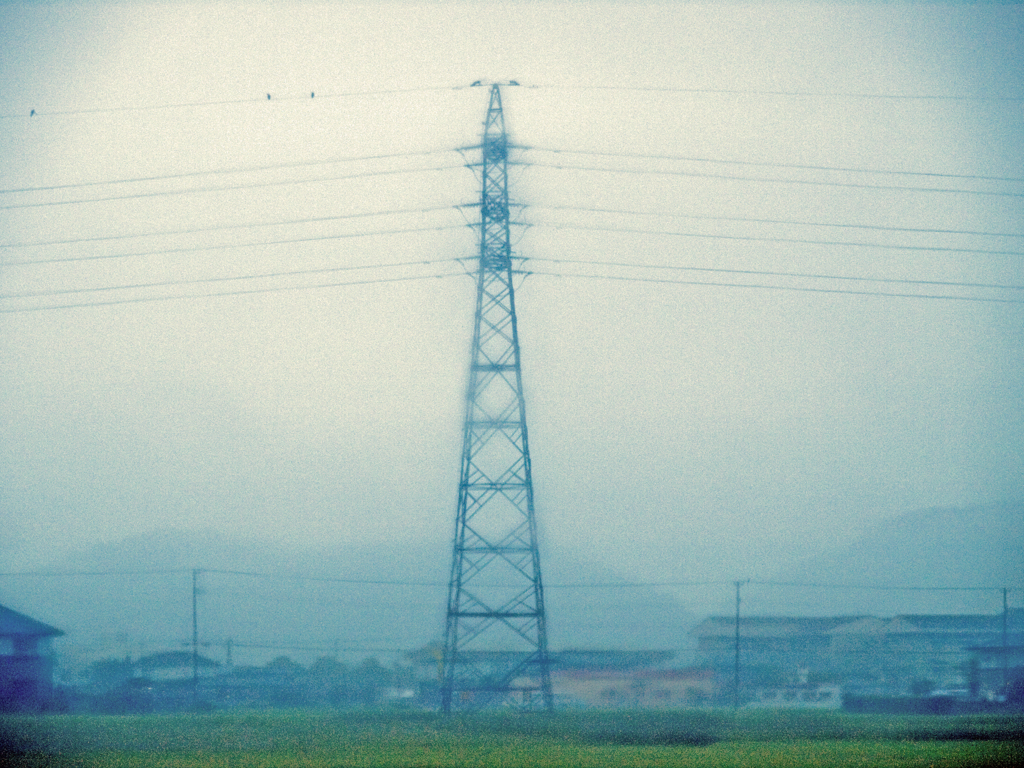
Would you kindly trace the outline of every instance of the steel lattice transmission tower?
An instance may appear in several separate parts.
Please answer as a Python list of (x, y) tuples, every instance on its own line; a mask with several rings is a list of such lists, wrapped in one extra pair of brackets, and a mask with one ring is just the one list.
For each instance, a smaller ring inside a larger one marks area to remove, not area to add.
[(444, 711), (511, 703), (552, 708), (544, 603), (538, 547), (514, 293), (507, 174), (508, 145), (499, 87), (493, 84), (483, 133), (480, 250), (473, 342), (464, 429), (458, 503), (447, 611), (442, 698)]

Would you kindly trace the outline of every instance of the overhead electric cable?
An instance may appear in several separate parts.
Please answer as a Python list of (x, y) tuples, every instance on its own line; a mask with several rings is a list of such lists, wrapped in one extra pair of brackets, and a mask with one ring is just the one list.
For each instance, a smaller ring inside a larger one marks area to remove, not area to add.
[(356, 162), (418, 156), (426, 156), (458, 151), (455, 149), (429, 150), (356, 157), (339, 158), (328, 160), (280, 163), (257, 166), (218, 169), (123, 179), (90, 181), (55, 185), (6, 189), (0, 190), (0, 194), (8, 194), (47, 191), (119, 184), (140, 183), (214, 175), (263, 172), (261, 171), (306, 167), (315, 167), (350, 162)]
[(467, 204), (457, 204), (423, 208), (396, 209), (388, 211), (379, 211), (332, 216), (265, 222), (257, 222), (185, 229), (138, 233), (48, 241), (39, 241), (16, 243), (0, 243), (0, 248), (19, 248), (106, 241), (191, 234), (238, 229), (244, 229), (316, 223), (349, 219), (397, 215), (411, 213), (429, 213), (452, 209), (459, 210)]
[(894, 293), (875, 291), (869, 291), (761, 284), (749, 284), (703, 281), (691, 281), (623, 276), (579, 274), (535, 271), (531, 270), (523, 274), (563, 278), (572, 278), (681, 285), (758, 289), (829, 294), (842, 294), (896, 298), (927, 299), (1008, 304), (1024, 304), (1024, 299), (1011, 299), (931, 294)]
[[(734, 283), (707, 281), (691, 281), (608, 275), (549, 272), (531, 270), (518, 273), (527, 276), (532, 275), (562, 278), (576, 278), (617, 281), (681, 285), (775, 290), (829, 294), (841, 294), (898, 298), (925, 299), (1011, 304), (1024, 304), (1024, 299), (1012, 299), (933, 294), (893, 293), (887, 292), (760, 284)], [(0, 314), (7, 314), (51, 310), (106, 306), (122, 304), (243, 295), (261, 293), (315, 289), (439, 278), (462, 277), (469, 273), (464, 271), (452, 273), (321, 284), (253, 289), (213, 293), (138, 298), (62, 305), (53, 305), (8, 309), (0, 309)]]
[(529, 223), (533, 227), (545, 227), (559, 229), (574, 229), (590, 231), (618, 232), (634, 234), (659, 235), (703, 239), (711, 239), (819, 245), (872, 248), (891, 250), (903, 250), (1000, 255), (1024, 256), (1024, 252), (1018, 251), (983, 249), (974, 249), (934, 246), (922, 246), (876, 243), (863, 243), (843, 241), (832, 241), (791, 238), (748, 236), (678, 232), (620, 227), (602, 227), (589, 225), (556, 223), (540, 221)]
[(524, 145), (513, 145), (517, 148), (529, 151), (539, 151), (560, 154), (571, 154), (610, 157), (620, 157), (642, 159), (668, 160), (763, 167), (788, 168), (792, 169), (905, 176), (915, 176), (1010, 182), (1024, 182), (1024, 177), (1001, 177), (971, 174), (959, 174), (949, 173), (870, 169), (834, 166), (825, 166), (757, 161), (727, 160), (702, 157), (673, 155), (655, 155), (635, 153), (625, 153), (556, 149)]
[[(155, 575), (203, 573), (213, 573), (291, 582), (295, 581), (394, 587), (446, 587), (448, 583), (425, 580), (395, 579), (360, 579), (295, 573), (241, 570), (218, 568), (166, 568), (155, 570), (31, 570), (0, 573), (0, 578), (13, 577), (47, 578), (56, 577), (112, 577), (131, 577), (135, 575)], [(876, 590), (884, 592), (989, 592), (993, 591), (1022, 592), (1024, 587), (939, 586), (928, 587), (894, 584), (821, 584), (814, 582), (785, 582), (744, 578), (743, 584), (754, 584), (769, 587), (790, 587), (818, 589)], [(560, 589), (611, 589), (657, 587), (733, 587), (735, 580), (670, 580), (651, 582), (572, 582), (545, 584), (545, 588)]]
[(32, 577), (36, 578), (51, 577), (109, 576), (169, 575), (176, 574), (190, 574), (192, 569), (156, 569), (152, 570), (113, 570), (91, 571), (86, 570), (74, 571), (28, 571), (0, 573), (0, 577)]
[(401, 267), (429, 265), (463, 261), (458, 258), (411, 261), (388, 264), (349, 266), (278, 272), (237, 276), (226, 276), (112, 286), (67, 289), (9, 294), (0, 294), (0, 300), (8, 300), (124, 290), (133, 290), (150, 288), (265, 279), (351, 271), (385, 269)]
[(879, 185), (851, 182), (842, 182), (800, 179), (790, 179), (755, 177), (676, 170), (642, 169), (627, 169), (603, 167), (565, 165), (537, 162), (519, 162), (509, 161), (509, 165), (517, 165), (565, 170), (602, 172), (624, 174), (683, 176), (688, 177), (760, 182), (767, 183), (792, 184), (895, 191), (967, 194), (1008, 197), (1024, 197), (1024, 192), (988, 191), (933, 187), (920, 187), (889, 185)]
[(858, 92), (797, 91), (775, 90), (696, 88), (653, 86), (649, 87), (635, 86), (619, 86), (530, 84), (525, 87), (536, 89), (573, 90), (601, 90), (664, 93), (679, 93), (794, 97), (806, 97), (844, 99), (858, 99), (948, 101), (973, 101), (1024, 102), (1024, 96), (943, 95), (939, 94), (893, 94)]
[(318, 576), (314, 576), (299, 574), (275, 573), (242, 571), (219, 569), (200, 569), (202, 573), (208, 573), (228, 575), (236, 575), (267, 579), (295, 580), (332, 583), (399, 586), (420, 586), (437, 587), (446, 585), (439, 582), (425, 581), (396, 580), (380, 579), (364, 579)]
[(262, 246), (300, 243), (363, 237), (368, 237), (432, 231), (442, 231), (466, 228), (464, 224), (384, 230), (368, 232), (322, 235), (281, 240), (265, 240), (236, 244), (222, 244), (206, 246), (193, 246), (137, 252), (29, 260), (3, 262), (2, 266), (27, 266), (43, 264), (77, 262), (172, 254)]
[(832, 584), (774, 581), (768, 581), (748, 580), (748, 583), (765, 586), (810, 588), (821, 589), (841, 589), (864, 590), (893, 591), (924, 591), (928, 592), (947, 591), (1001, 591), (1006, 588), (1008, 592), (1016, 589), (1001, 587), (989, 586), (985, 587), (975, 586), (958, 586), (954, 587), (946, 586), (933, 587), (889, 585), (851, 584)]
[(625, 267), (635, 269), (667, 270), (769, 276), (793, 277), (800, 278), (884, 283), (895, 284), (938, 285), (952, 287), (963, 287), (1010, 290), (1024, 290), (1024, 285), (1016, 285), (913, 279), (877, 278), (794, 272), (750, 270), (719, 268), (643, 264), (634, 264), (623, 262), (612, 262), (593, 260), (568, 260), (537, 257), (530, 257), (526, 260), (563, 264), (581, 264), (593, 266), (602, 266)]
[(279, 186), (308, 184), (368, 177), (444, 171), (464, 168), (462, 164), (455, 165), (381, 171), (370, 171), (351, 174), (294, 180), (281, 180), (269, 182), (255, 182), (243, 184), (214, 187), (199, 187), (188, 189), (169, 190), (104, 197), (16, 204), (0, 206), (0, 210), (6, 210), (125, 200), (165, 196), (228, 191)]
[(164, 110), (187, 108), (261, 103), (291, 101), (310, 101), (330, 99), (388, 95), (398, 95), (421, 92), (462, 90), (465, 86), (437, 86), (429, 87), (367, 91), (354, 91), (324, 92), (314, 96), (304, 95), (270, 97), (273, 95), (221, 100), (184, 102), (150, 105), (135, 105), (112, 107), (101, 107), (77, 109), (50, 109), (43, 107), (31, 110), (31, 114), (19, 113), (9, 113), (0, 115), (0, 119), (57, 116), (68, 116), (88, 114)]
[(531, 204), (525, 208), (603, 213), (679, 218), (695, 220), (730, 221), (753, 223), (763, 223), (823, 227), (862, 229), (870, 230), (935, 234), (973, 235), (999, 237), (1024, 237), (1024, 233), (1002, 233), (974, 230), (957, 230), (934, 228), (920, 228), (844, 223), (828, 223), (796, 220), (725, 216), (699, 215), (587, 207)]
[(137, 303), (147, 303), (178, 300), (199, 299), (236, 296), (255, 294), (318, 289), (389, 283), (406, 282), (429, 279), (439, 279), (465, 276), (464, 271), (455, 273), (399, 277), (297, 286), (288, 286), (241, 290), (211, 293), (136, 298), (61, 305), (50, 305), (9, 309), (0, 309), (0, 314), (9, 314), (53, 310), (85, 308)]
[(309, 651), (333, 653), (348, 652), (371, 653), (410, 653), (414, 650), (407, 647), (354, 646), (316, 646), (242, 643), (232, 641), (230, 646), (234, 649), (276, 650)]
[[(329, 99), (350, 98), (468, 90), (472, 85), (456, 85), (367, 91), (313, 91), (314, 96), (304, 90), (301, 95), (262, 95), (242, 98), (202, 101), (178, 102), (159, 104), (70, 109), (41, 107), (25, 112), (0, 114), (0, 119), (34, 118), (127, 112), (138, 112), (250, 104), (261, 104), (287, 102), (314, 102)], [(1024, 102), (1024, 97), (1014, 96), (917, 94), (895, 94), (856, 92), (796, 91), (776, 90), (666, 87), (618, 86), (547, 84), (522, 84), (523, 89), (627, 91), (641, 93), (685, 93), (689, 94), (828, 98), (835, 99), (868, 99), (906, 101), (955, 101)]]

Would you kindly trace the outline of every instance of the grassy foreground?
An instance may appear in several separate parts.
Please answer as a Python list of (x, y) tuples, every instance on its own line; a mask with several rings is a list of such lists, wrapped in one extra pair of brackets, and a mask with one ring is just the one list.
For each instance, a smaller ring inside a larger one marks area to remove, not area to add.
[(727, 712), (723, 711), (627, 712), (491, 713), (451, 718), (428, 712), (407, 713), (299, 711), (122, 716), (67, 715), (38, 717), (0, 717), (0, 751), (5, 765), (24, 766), (227, 768), (250, 766), (274, 768), (587, 768), (684, 766), (705, 767), (888, 766), (1024, 766), (1024, 718), (1009, 716), (879, 716), (789, 711)]

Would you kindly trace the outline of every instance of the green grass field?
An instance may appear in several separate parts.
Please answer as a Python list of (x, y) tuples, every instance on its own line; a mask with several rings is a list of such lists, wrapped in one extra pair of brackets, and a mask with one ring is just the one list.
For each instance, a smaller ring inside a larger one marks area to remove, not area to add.
[(882, 716), (786, 711), (730, 712), (726, 711), (628, 712), (490, 713), (449, 718), (430, 712), (405, 713), (298, 711), (121, 716), (69, 715), (0, 718), (0, 750), (5, 751), (5, 765), (31, 766), (232, 768), (246, 766), (276, 768), (596, 768), (643, 766), (745, 767), (836, 766), (1024, 766), (1024, 718), (1009, 716)]

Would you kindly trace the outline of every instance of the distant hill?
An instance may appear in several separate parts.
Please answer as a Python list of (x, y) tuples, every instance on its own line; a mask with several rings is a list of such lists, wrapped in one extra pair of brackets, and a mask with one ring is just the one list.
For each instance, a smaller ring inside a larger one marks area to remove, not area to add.
[[(898, 586), (927, 588), (933, 590), (831, 589), (804, 589), (750, 585), (747, 606), (750, 611), (821, 614), (992, 613), (1002, 611), (1002, 586), (1017, 590), (1010, 593), (1011, 605), (1021, 606), (1024, 596), (1024, 503), (1018, 501), (958, 508), (935, 508), (916, 511), (883, 522), (848, 546), (823, 555), (816, 555), (775, 575), (773, 581), (831, 585)], [(976, 592), (975, 587), (993, 588)], [(936, 588), (961, 588), (947, 591)]]
[[(205, 655), (223, 662), (230, 638), (234, 663), (262, 663), (282, 653), (304, 664), (336, 650), (343, 659), (392, 658), (442, 638), (450, 553), (444, 541), (338, 547), (287, 545), (233, 538), (211, 532), (160, 531), (86, 549), (39, 569), (77, 575), (6, 577), (0, 581), (0, 603), (64, 630), (56, 645), (71, 668), (96, 658), (134, 656), (187, 647), (192, 638), (192, 570), (199, 567), (198, 625)], [(849, 545), (786, 569), (743, 587), (742, 611), (748, 615), (891, 615), (913, 613), (998, 613), (1002, 607), (1001, 586), (1011, 587), (1011, 607), (1024, 605), (1024, 504), (1007, 504), (921, 510), (885, 521)], [(713, 605), (689, 606), (655, 588), (589, 589), (568, 586), (591, 583), (612, 585), (626, 581), (611, 568), (556, 548), (543, 551), (550, 649), (682, 650), (692, 646), (687, 633), (701, 617), (692, 612), (731, 613), (728, 597)], [(834, 588), (838, 585), (867, 587), (964, 588), (951, 591)], [(784, 584), (817, 584), (810, 588)]]
[[(200, 638), (206, 655), (223, 662), (230, 638), (234, 663), (263, 663), (276, 655), (288, 655), (304, 664), (337, 650), (343, 658), (392, 658), (401, 651), (416, 649), (443, 636), (450, 553), (444, 543), (305, 548), (234, 539), (219, 534), (163, 531), (90, 548), (43, 569), (78, 575), (24, 577), (0, 581), (0, 602), (59, 627), (67, 634), (59, 643), (71, 667), (99, 657), (139, 656), (188, 646), (192, 635), (192, 568), (199, 568), (197, 611)], [(545, 592), (550, 649), (673, 650), (689, 646), (687, 632), (697, 619), (676, 601), (650, 589), (579, 590), (556, 585), (623, 581), (607, 570), (554, 550), (544, 553), (544, 579), (553, 586)]]

